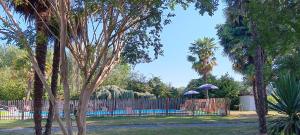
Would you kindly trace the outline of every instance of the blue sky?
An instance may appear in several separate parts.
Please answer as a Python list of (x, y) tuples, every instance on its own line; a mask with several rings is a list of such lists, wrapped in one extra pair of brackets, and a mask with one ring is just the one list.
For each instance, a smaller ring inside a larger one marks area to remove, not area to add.
[[(242, 80), (242, 76), (232, 70), (232, 64), (227, 57), (222, 54), (222, 48), (219, 43), (215, 28), (217, 24), (223, 24), (225, 20), (223, 12), (224, 5), (221, 4), (218, 9), (212, 17), (205, 14), (204, 16), (199, 15), (198, 11), (194, 10), (193, 6), (184, 11), (181, 7), (176, 8), (175, 12), (176, 16), (172, 18), (172, 23), (164, 27), (161, 36), (162, 42), (164, 46), (164, 56), (159, 57), (158, 59), (151, 63), (139, 64), (135, 66), (134, 71), (140, 72), (148, 77), (158, 76), (165, 82), (177, 87), (186, 86), (190, 80), (196, 78), (200, 78), (197, 74), (191, 67), (191, 63), (187, 62), (186, 58), (188, 54), (188, 48), (193, 41), (199, 38), (208, 37), (212, 37), (216, 39), (217, 46), (218, 48), (216, 54), (217, 61), (218, 65), (214, 68), (212, 74), (219, 77), (224, 74), (228, 72), (234, 79), (239, 81)], [(21, 22), (24, 20), (20, 20)]]
[(215, 15), (211, 17), (207, 15), (202, 16), (192, 7), (188, 8), (186, 11), (181, 8), (176, 8), (175, 12), (176, 16), (172, 19), (172, 23), (166, 26), (163, 31), (161, 36), (162, 42), (164, 46), (164, 56), (159, 57), (158, 59), (151, 63), (139, 64), (135, 66), (134, 71), (142, 73), (148, 77), (154, 76), (158, 76), (165, 82), (177, 87), (186, 86), (190, 80), (199, 77), (195, 71), (191, 69), (191, 63), (187, 62), (186, 58), (188, 54), (188, 48), (193, 41), (199, 38), (208, 37), (214, 37), (218, 48), (216, 52), (216, 56), (218, 65), (213, 69), (212, 74), (219, 77), (224, 74), (228, 72), (234, 79), (240, 81), (242, 80), (242, 76), (232, 70), (232, 64), (227, 57), (222, 54), (222, 48), (219, 44), (218, 38), (216, 34), (217, 30), (215, 28), (217, 24), (223, 24), (225, 21), (223, 10), (224, 6), (220, 5), (217, 12), (215, 12)]

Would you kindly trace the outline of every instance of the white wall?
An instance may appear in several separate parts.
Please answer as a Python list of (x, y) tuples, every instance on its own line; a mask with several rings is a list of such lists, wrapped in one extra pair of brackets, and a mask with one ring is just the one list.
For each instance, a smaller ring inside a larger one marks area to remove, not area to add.
[(249, 95), (250, 96), (240, 96), (240, 110), (243, 111), (254, 111), (256, 110), (255, 105), (254, 97)]

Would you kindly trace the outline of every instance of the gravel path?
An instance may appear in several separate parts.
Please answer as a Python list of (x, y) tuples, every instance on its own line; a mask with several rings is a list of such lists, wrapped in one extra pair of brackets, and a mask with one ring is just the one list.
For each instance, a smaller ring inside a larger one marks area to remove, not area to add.
[[(241, 122), (237, 122), (239, 123), (200, 123), (182, 124), (139, 124), (121, 125), (117, 125), (103, 126), (91, 125), (87, 126), (87, 130), (96, 130), (94, 129), (101, 130), (106, 130), (115, 129), (126, 128), (124, 129), (133, 128), (167, 128), (172, 127), (170, 128), (183, 127), (230, 127), (249, 126), (253, 126), (258, 124), (253, 122), (249, 123)], [(18, 128), (4, 129), (0, 129), (0, 135), (1, 133), (10, 134), (34, 134), (34, 129), (32, 128), (28, 128), (16, 127)], [(56, 133), (60, 131), (61, 130), (57, 127), (53, 127), (53, 132)], [(76, 127), (73, 127), (75, 132), (76, 131), (77, 131)]]

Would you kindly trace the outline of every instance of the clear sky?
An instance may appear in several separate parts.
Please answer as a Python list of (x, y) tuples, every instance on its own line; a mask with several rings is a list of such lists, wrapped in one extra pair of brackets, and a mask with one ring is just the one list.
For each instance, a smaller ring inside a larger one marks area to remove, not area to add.
[[(147, 76), (147, 77), (158, 76), (165, 82), (177, 87), (186, 86), (190, 80), (196, 78), (200, 78), (197, 74), (191, 67), (191, 63), (187, 62), (188, 48), (193, 41), (199, 38), (208, 37), (212, 37), (216, 39), (218, 49), (216, 55), (218, 65), (214, 68), (212, 74), (219, 77), (224, 74), (228, 72), (234, 79), (240, 81), (243, 77), (239, 74), (235, 73), (232, 69), (232, 64), (227, 57), (222, 54), (222, 48), (219, 43), (215, 28), (217, 24), (223, 24), (225, 20), (223, 13), (224, 6), (221, 4), (216, 12), (214, 16), (210, 17), (207, 14), (203, 16), (199, 15), (198, 11), (194, 10), (193, 6), (184, 11), (181, 7), (176, 8), (175, 12), (176, 16), (172, 18), (172, 23), (164, 27), (161, 36), (162, 42), (164, 46), (164, 56), (160, 56), (158, 59), (153, 62), (144, 64), (139, 64), (135, 66), (134, 71), (137, 71)], [(0, 14), (4, 12), (2, 11)]]
[(166, 83), (171, 83), (172, 85), (177, 87), (186, 86), (190, 80), (195, 78), (199, 78), (196, 72), (191, 68), (192, 64), (187, 62), (188, 48), (193, 41), (199, 38), (208, 37), (214, 37), (218, 48), (216, 52), (216, 56), (218, 65), (213, 69), (212, 74), (219, 77), (224, 74), (228, 72), (234, 79), (240, 81), (242, 80), (242, 76), (232, 70), (232, 64), (229, 60), (228, 57), (223, 55), (222, 50), (223, 48), (219, 45), (219, 41), (217, 35), (216, 36), (217, 31), (215, 28), (217, 24), (223, 24), (225, 21), (223, 10), (224, 6), (220, 5), (214, 16), (211, 17), (207, 15), (202, 16), (192, 7), (184, 11), (182, 8), (177, 8), (175, 11), (176, 16), (172, 19), (172, 23), (166, 26), (163, 31), (161, 36), (162, 42), (164, 46), (164, 56), (159, 57), (158, 59), (153, 62), (144, 64), (139, 64), (135, 66), (134, 71), (137, 71), (149, 77), (154, 76), (158, 76)]

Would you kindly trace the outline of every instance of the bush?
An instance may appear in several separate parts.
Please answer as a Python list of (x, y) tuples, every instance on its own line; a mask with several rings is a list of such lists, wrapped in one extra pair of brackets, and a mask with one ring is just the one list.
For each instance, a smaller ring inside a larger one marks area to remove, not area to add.
[(272, 94), (271, 93), (272, 98), (269, 98), (268, 103), (269, 108), (282, 114), (284, 115), (270, 122), (270, 134), (275, 135), (279, 135), (283, 134), (288, 135), (299, 135), (300, 133), (300, 119), (299, 115), (300, 109), (300, 82), (296, 80), (297, 79), (293, 76), (287, 75), (280, 75), (278, 80), (275, 83), (275, 88)]
[(106, 86), (102, 87), (95, 92), (92, 97), (92, 99), (115, 99), (113, 98), (120, 99), (125, 99), (136, 98), (147, 97), (151, 97), (155, 95), (149, 93), (145, 93), (133, 92), (132, 90), (128, 90), (122, 89), (118, 87), (113, 85), (108, 85), (110, 86)]
[(147, 98), (154, 99), (157, 97), (155, 95), (148, 92), (142, 93), (138, 92), (134, 92), (134, 97), (137, 98)]
[(25, 79), (14, 74), (17, 72), (9, 69), (5, 69), (7, 70), (2, 69), (2, 71), (0, 71), (1, 76), (0, 79), (0, 100), (22, 100), (25, 95), (25, 91), (27, 88), (25, 81), (24, 81)]
[(11, 81), (7, 81), (7, 82), (0, 83), (0, 100), (22, 100), (25, 96), (25, 92), (26, 86), (25, 88), (22, 82)]

